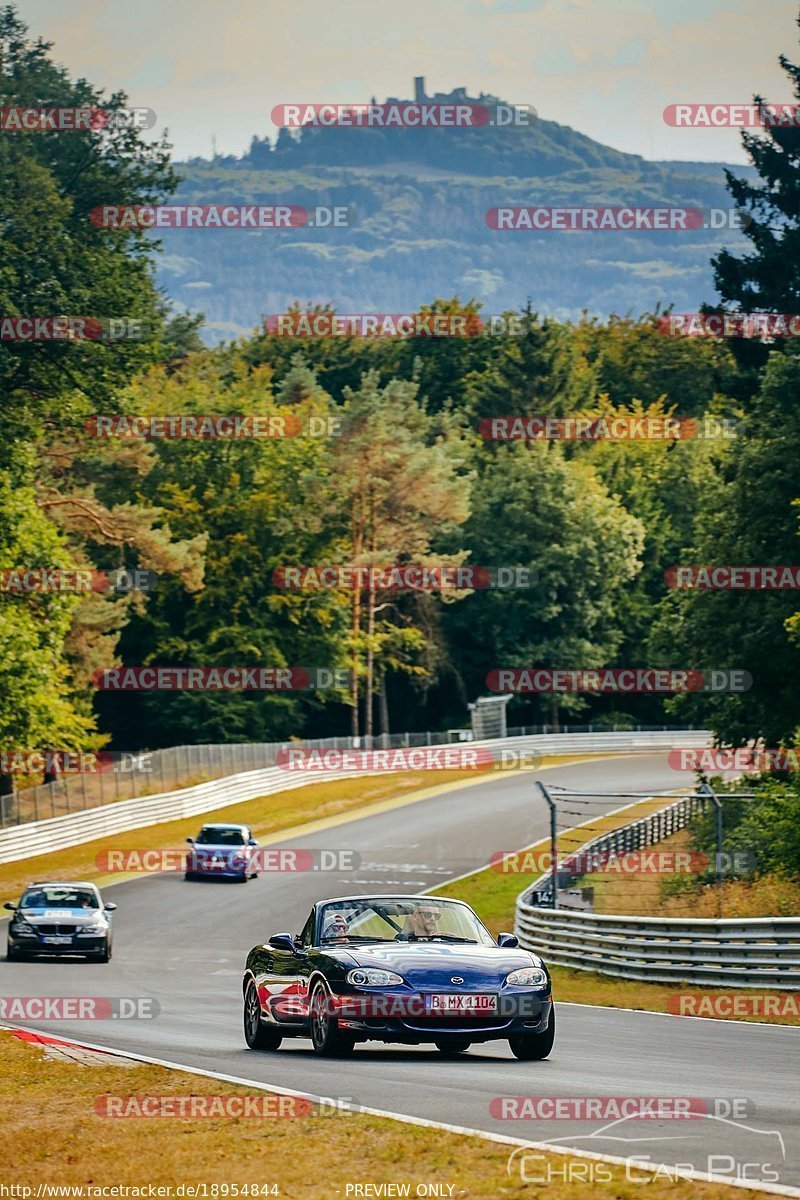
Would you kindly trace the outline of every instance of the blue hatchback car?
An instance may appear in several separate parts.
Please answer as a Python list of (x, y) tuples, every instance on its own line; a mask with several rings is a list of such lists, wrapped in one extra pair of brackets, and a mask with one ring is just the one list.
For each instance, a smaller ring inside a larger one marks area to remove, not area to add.
[(188, 854), (185, 875), (185, 879), (208, 878), (226, 878), (244, 882), (257, 876), (256, 842), (249, 827), (241, 824), (223, 823), (211, 823), (203, 826), (197, 837), (187, 839), (194, 849)]

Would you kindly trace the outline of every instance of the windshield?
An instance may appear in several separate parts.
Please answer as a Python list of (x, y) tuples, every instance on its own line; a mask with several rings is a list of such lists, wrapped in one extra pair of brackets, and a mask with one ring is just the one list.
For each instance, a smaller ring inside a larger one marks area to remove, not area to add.
[(469, 908), (457, 903), (421, 897), (405, 898), (366, 898), (321, 905), (319, 930), (322, 943), (361, 941), (381, 942), (398, 941), (444, 941), (494, 945), (493, 940)]
[(90, 890), (61, 887), (52, 887), (48, 886), (29, 890), (24, 894), (20, 903), (20, 908), (32, 908), (36, 907), (51, 908), (83, 908), (96, 909), (100, 907), (97, 896)]
[(237, 828), (203, 828), (196, 840), (198, 844), (205, 845), (238, 846), (244, 845), (246, 840), (242, 830)]

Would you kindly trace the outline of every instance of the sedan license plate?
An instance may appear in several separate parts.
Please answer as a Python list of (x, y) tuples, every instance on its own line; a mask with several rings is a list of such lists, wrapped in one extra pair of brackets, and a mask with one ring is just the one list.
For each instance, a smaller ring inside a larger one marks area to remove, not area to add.
[(68, 945), (72, 943), (72, 938), (69, 936), (43, 936), (43, 942), (47, 944), (62, 945)]
[(427, 1010), (430, 1015), (448, 1015), (477, 1016), (494, 1013), (496, 1009), (496, 996), (488, 994), (429, 994), (427, 998)]

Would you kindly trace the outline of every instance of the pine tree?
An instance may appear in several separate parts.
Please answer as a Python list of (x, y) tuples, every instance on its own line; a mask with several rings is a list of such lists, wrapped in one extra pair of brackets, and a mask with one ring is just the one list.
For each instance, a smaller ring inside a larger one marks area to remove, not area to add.
[[(751, 251), (740, 256), (723, 249), (712, 261), (716, 286), (727, 309), (742, 312), (796, 313), (800, 299), (800, 124), (771, 123), (765, 118), (766, 132), (742, 132), (742, 144), (760, 178), (752, 183), (726, 170), (727, 185), (733, 199), (746, 218), (742, 232), (752, 245)], [(769, 347), (759, 342), (733, 343), (742, 363), (759, 367), (769, 354)], [(795, 123), (800, 112), (800, 68), (781, 55), (778, 61), (790, 80), (797, 103), (793, 117)], [(763, 106), (764, 98), (756, 95), (753, 103)]]

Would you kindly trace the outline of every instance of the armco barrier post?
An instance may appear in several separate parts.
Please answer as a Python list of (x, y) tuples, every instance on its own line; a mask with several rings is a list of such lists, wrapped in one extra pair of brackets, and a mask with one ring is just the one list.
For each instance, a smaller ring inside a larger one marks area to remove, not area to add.
[(537, 786), (549, 806), (550, 816), (551, 853), (552, 871), (552, 906), (555, 910), (558, 906), (557, 892), (558, 888), (558, 864), (557, 859), (558, 855), (557, 832), (557, 812), (556, 805), (549, 793), (547, 787), (541, 781), (537, 781)]
[(723, 907), (723, 883), (722, 860), (723, 832), (723, 809), (722, 802), (713, 789), (707, 782), (703, 782), (699, 790), (709, 797), (715, 805), (716, 849), (716, 881), (718, 901), (718, 917), (722, 917)]

